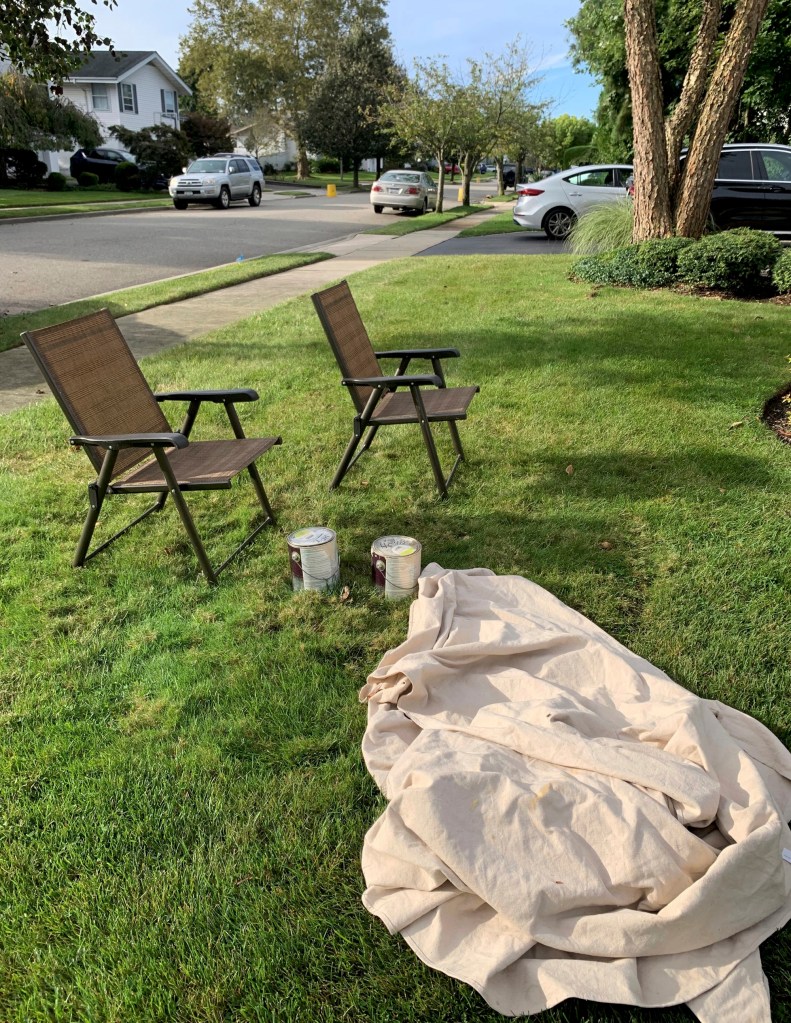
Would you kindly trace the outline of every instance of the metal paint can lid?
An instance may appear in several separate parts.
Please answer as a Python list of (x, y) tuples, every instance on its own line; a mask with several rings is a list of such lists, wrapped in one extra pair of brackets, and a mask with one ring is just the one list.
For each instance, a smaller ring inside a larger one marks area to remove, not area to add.
[(371, 550), (372, 554), (388, 557), (405, 557), (419, 553), (422, 549), (420, 542), (413, 538), (400, 535), (390, 535), (378, 538), (372, 543)]
[(288, 546), (301, 548), (320, 545), (333, 541), (336, 536), (335, 531), (327, 527), (312, 526), (299, 529), (291, 533), (287, 538)]

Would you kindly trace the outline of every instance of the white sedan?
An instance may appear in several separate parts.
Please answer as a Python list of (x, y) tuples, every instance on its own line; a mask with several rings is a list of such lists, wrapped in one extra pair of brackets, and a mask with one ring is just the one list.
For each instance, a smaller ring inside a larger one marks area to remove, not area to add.
[(419, 171), (404, 169), (387, 171), (371, 186), (370, 200), (374, 213), (381, 214), (385, 207), (410, 210), (420, 214), (437, 208), (437, 186), (429, 174)]
[(550, 239), (559, 240), (566, 238), (577, 218), (592, 206), (625, 198), (627, 194), (627, 179), (632, 175), (632, 167), (628, 165), (597, 165), (571, 169), (551, 175), (539, 182), (516, 185), (517, 201), (513, 211), (513, 222), (522, 227), (544, 231)]

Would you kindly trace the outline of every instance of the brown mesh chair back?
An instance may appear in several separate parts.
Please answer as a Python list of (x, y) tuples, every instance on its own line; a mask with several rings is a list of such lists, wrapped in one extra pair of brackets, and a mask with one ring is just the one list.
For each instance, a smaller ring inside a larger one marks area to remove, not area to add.
[[(169, 433), (171, 428), (110, 312), (105, 309), (67, 322), (26, 332), (23, 337), (76, 435), (101, 436), (125, 433)], [(128, 448), (119, 452), (113, 475), (114, 479), (152, 454), (148, 448)], [(85, 450), (98, 474), (107, 449), (86, 446)]]
[[(381, 376), (382, 372), (353, 297), (345, 280), (336, 285), (313, 295), (313, 302), (344, 378), (367, 378)], [(362, 413), (372, 388), (350, 386), (350, 391), (357, 411)]]

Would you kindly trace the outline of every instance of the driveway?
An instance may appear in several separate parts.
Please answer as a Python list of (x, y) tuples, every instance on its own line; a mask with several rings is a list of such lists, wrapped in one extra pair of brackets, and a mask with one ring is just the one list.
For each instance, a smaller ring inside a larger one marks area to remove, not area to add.
[(564, 254), (570, 251), (566, 242), (552, 241), (541, 232), (524, 231), (511, 233), (464, 238), (457, 237), (443, 242), (417, 254), (422, 257), (460, 255), (543, 255)]

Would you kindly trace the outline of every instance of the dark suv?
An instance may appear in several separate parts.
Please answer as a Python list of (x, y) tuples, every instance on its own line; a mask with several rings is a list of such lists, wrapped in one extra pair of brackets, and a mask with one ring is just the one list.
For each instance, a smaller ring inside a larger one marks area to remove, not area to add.
[(97, 175), (100, 182), (111, 183), (115, 181), (115, 171), (117, 166), (123, 162), (135, 163), (135, 157), (124, 150), (112, 147), (100, 147), (93, 149), (80, 149), (73, 154), (70, 160), (70, 172), (73, 177), (78, 179), (82, 172), (87, 171)]
[(791, 146), (754, 142), (723, 145), (711, 201), (711, 214), (716, 227), (723, 229), (745, 227), (768, 230), (778, 234), (791, 234)]

